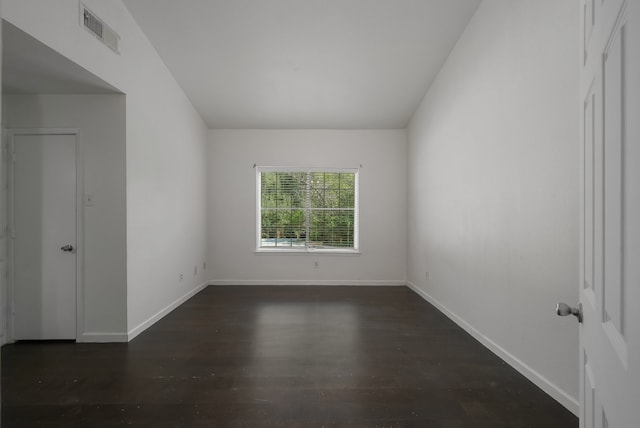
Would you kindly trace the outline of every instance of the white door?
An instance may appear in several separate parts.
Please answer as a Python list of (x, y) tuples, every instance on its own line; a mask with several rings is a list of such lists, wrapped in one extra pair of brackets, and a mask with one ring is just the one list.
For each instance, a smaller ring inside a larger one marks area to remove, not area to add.
[(581, 0), (581, 33), (582, 47), (580, 68), (581, 164), (582, 202), (581, 231), (580, 296), (585, 316), (580, 330), (581, 389), (580, 394), (580, 426), (585, 428), (598, 427), (632, 428), (640, 425), (640, 126), (640, 0)]
[(26, 135), (15, 134), (13, 138), (14, 162), (13, 173), (13, 290), (14, 340), (35, 339), (76, 339), (76, 220), (77, 204), (76, 163), (76, 135)]

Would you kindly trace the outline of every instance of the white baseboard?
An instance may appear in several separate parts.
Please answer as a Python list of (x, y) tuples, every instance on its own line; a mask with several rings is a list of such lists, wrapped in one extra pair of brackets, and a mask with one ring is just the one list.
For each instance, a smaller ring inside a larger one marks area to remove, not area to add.
[(411, 282), (407, 282), (407, 286), (417, 294), (433, 305), (444, 314), (486, 347), (503, 360), (561, 404), (575, 415), (579, 415), (579, 401), (567, 393), (552, 382), (503, 348), (499, 345), (484, 335), (430, 295)]
[(118, 332), (84, 332), (75, 340), (79, 343), (111, 343), (128, 342), (128, 336), (126, 332), (116, 333)]
[(184, 295), (168, 305), (164, 308), (134, 328), (129, 331), (127, 335), (128, 341), (132, 340), (148, 328), (154, 324), (190, 298), (208, 286), (209, 282), (208, 281), (199, 285), (195, 288), (191, 290)]
[(299, 286), (406, 286), (406, 281), (402, 280), (213, 280), (208, 283), (214, 286), (230, 285), (234, 286), (236, 285), (240, 286), (253, 285), (263, 286), (276, 285)]

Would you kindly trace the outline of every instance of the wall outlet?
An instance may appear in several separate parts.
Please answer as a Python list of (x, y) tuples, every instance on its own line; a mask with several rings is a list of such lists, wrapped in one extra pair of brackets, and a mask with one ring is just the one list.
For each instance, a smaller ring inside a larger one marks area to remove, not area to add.
[(429, 273), (430, 272), (426, 271), (425, 276), (426, 280), (429, 280)]
[(314, 260), (313, 263), (313, 267), (314, 269), (318, 269), (319, 268), (319, 264), (317, 260)]
[(203, 262), (202, 267), (203, 265), (203, 270), (206, 270), (206, 262)]
[(179, 282), (182, 282), (184, 278), (184, 277), (183, 273), (180, 273), (179, 276)]
[(95, 197), (93, 192), (89, 192), (84, 194), (84, 205), (87, 206), (93, 206), (94, 204)]
[(194, 273), (193, 271), (194, 276), (196, 276), (198, 272), (198, 267), (196, 264), (194, 267)]

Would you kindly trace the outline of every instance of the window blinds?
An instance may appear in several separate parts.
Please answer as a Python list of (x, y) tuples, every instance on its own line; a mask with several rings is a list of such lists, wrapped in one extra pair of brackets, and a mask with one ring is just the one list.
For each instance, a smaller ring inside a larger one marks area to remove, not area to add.
[(259, 208), (258, 217), (258, 249), (357, 249), (358, 245), (358, 169), (341, 170), (261, 168), (257, 172)]

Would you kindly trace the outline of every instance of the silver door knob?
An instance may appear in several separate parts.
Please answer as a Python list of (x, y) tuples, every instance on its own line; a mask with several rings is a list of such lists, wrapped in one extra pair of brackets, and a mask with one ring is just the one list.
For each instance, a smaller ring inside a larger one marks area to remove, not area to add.
[(573, 308), (568, 305), (561, 302), (556, 305), (556, 314), (559, 316), (564, 316), (573, 315), (577, 318), (579, 323), (582, 323), (583, 319), (583, 314), (582, 305), (580, 302), (576, 308)]
[(60, 249), (64, 252), (72, 252), (74, 248), (73, 247), (71, 244), (69, 244), (62, 246)]

